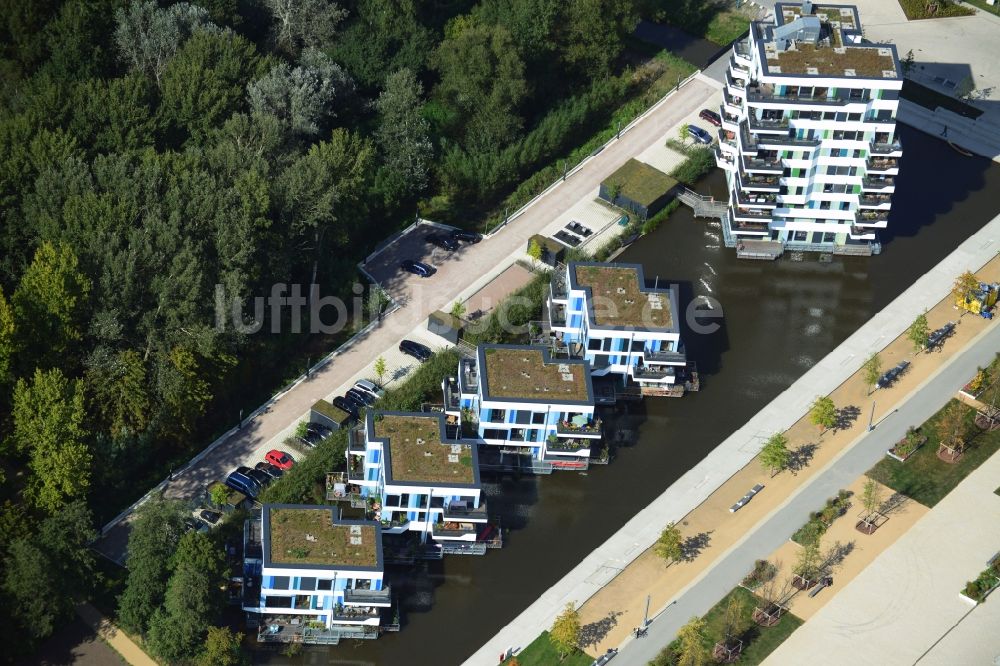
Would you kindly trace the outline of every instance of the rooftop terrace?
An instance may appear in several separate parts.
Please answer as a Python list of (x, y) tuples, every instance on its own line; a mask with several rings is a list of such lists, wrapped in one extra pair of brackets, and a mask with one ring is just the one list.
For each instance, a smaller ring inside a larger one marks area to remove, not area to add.
[(520, 399), (581, 402), (591, 400), (585, 363), (546, 362), (541, 348), (531, 347), (511, 348), (488, 348), (484, 350), (486, 363), (486, 376), (488, 397), (495, 399)]
[(354, 567), (378, 567), (377, 534), (375, 525), (354, 525), (334, 523), (332, 509), (328, 508), (269, 508), (269, 559), (272, 564), (295, 565), (322, 565)]
[(395, 481), (411, 482), (475, 484), (471, 445), (458, 443), (441, 443), (441, 421), (438, 415), (430, 413), (426, 416), (381, 414), (374, 418), (374, 433), (377, 438), (389, 440), (386, 446), (389, 452), (391, 479)]
[[(865, 78), (898, 78), (899, 74), (891, 49), (876, 45), (854, 45), (844, 39), (843, 31), (858, 33), (861, 29), (860, 19), (855, 6), (813, 5), (810, 15), (820, 18), (821, 33), (818, 45), (801, 40), (795, 42), (785, 51), (774, 50), (774, 41), (766, 42), (766, 60), (769, 73), (793, 74), (812, 76), (851, 76)], [(779, 5), (781, 11), (775, 17), (775, 26), (786, 25), (803, 16), (801, 4)]]
[(576, 286), (591, 288), (594, 324), (601, 326), (651, 328), (673, 328), (673, 321), (670, 298), (667, 290), (647, 292), (639, 282), (638, 270), (630, 267), (574, 265)]

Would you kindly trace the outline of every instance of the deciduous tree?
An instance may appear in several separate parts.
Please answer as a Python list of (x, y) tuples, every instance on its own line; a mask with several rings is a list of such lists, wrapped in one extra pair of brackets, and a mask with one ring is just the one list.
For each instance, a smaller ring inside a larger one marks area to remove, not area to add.
[(864, 521), (870, 524), (871, 520), (879, 510), (882, 504), (882, 487), (874, 479), (868, 479), (864, 484), (861, 497), (861, 502), (866, 514)]
[(790, 453), (787, 447), (788, 441), (783, 433), (776, 433), (770, 437), (764, 445), (759, 455), (759, 459), (762, 465), (774, 475), (786, 468), (790, 460)]
[(129, 4), (127, 8), (120, 8), (115, 12), (116, 26), (114, 37), (116, 46), (123, 60), (133, 68), (137, 69), (154, 78), (158, 85), (169, 60), (187, 37), (198, 30), (218, 30), (208, 18), (208, 12), (196, 5), (181, 2), (162, 9), (152, 0), (141, 0)]
[(709, 662), (709, 655), (704, 645), (704, 636), (706, 624), (704, 618), (692, 617), (678, 632), (678, 641), (677, 662), (678, 666), (703, 666)]
[(198, 657), (197, 662), (199, 666), (241, 666), (247, 662), (242, 652), (241, 647), (243, 633), (235, 633), (227, 627), (218, 627), (210, 626), (208, 630), (203, 651)]
[(579, 646), (581, 628), (580, 615), (571, 601), (556, 618), (549, 632), (550, 641), (562, 658), (574, 652)]
[(969, 300), (975, 297), (979, 289), (979, 281), (975, 274), (970, 271), (965, 271), (957, 277), (953, 285), (952, 292), (956, 297), (965, 300)]
[(882, 363), (881, 358), (878, 353), (874, 353), (868, 357), (862, 366), (862, 375), (865, 382), (868, 387), (868, 394), (870, 394), (872, 389), (876, 384), (882, 373)]
[(390, 203), (420, 192), (427, 184), (432, 148), (429, 136), (429, 124), (421, 113), (423, 88), (411, 70), (404, 68), (390, 75), (386, 80), (385, 87), (375, 103), (379, 116), (377, 138), (384, 165), (382, 179)]
[(683, 540), (680, 531), (672, 521), (666, 525), (657, 541), (654, 545), (654, 550), (657, 555), (670, 563), (672, 563), (680, 560), (683, 554), (683, 550), (682, 546)]
[(273, 37), (277, 45), (293, 56), (305, 47), (324, 48), (330, 47), (338, 27), (348, 13), (330, 0), (264, 0), (263, 4), (273, 17)]
[(376, 381), (379, 386), (383, 385), (384, 377), (387, 371), (387, 362), (383, 356), (380, 356), (375, 359), (373, 366), (373, 370), (376, 376)]
[(90, 469), (92, 456), (87, 443), (87, 434), (83, 425), (86, 416), (82, 381), (67, 379), (59, 369), (45, 371), (36, 370), (31, 381), (19, 380), (14, 390), (13, 411), (14, 428), (12, 438), (17, 451), (28, 456), (31, 472), (25, 492), (38, 507), (53, 513), (72, 500), (82, 498), (90, 486)]
[(117, 353), (101, 350), (90, 357), (87, 364), (86, 382), (93, 399), (93, 403), (105, 426), (114, 437), (139, 433), (145, 430), (149, 422), (151, 399), (146, 367), (138, 353), (133, 350), (125, 350)]
[(810, 421), (824, 431), (834, 427), (837, 422), (837, 409), (832, 399), (828, 396), (818, 396), (813, 402), (810, 408), (809, 415)]
[(0, 389), (13, 379), (13, 364), (16, 345), (14, 312), (10, 304), (4, 296), (2, 287), (0, 287)]
[(914, 352), (919, 352), (926, 347), (929, 336), (929, 330), (926, 311), (918, 315), (907, 331), (907, 338), (913, 344)]

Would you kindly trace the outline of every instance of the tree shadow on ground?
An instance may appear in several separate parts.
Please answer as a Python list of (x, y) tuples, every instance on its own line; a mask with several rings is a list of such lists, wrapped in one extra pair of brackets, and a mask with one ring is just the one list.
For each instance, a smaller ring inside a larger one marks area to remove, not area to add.
[(595, 646), (607, 636), (611, 629), (615, 627), (618, 623), (617, 617), (624, 613), (620, 611), (610, 611), (608, 615), (594, 622), (582, 626), (580, 632), (580, 645), (585, 647), (591, 645)]
[(807, 443), (790, 452), (788, 465), (788, 469), (794, 474), (802, 470), (807, 467), (813, 458), (818, 445), (814, 443)]
[(882, 515), (887, 517), (895, 513), (901, 512), (905, 506), (911, 499), (900, 492), (895, 492), (881, 504), (877, 511)]
[(829, 573), (833, 567), (837, 566), (843, 562), (846, 557), (855, 549), (855, 542), (851, 541), (845, 544), (837, 542), (831, 546), (820, 568), (822, 572)]
[(846, 430), (853, 426), (860, 415), (860, 407), (853, 405), (848, 405), (838, 410), (836, 423), (834, 427), (834, 431)]
[(696, 558), (708, 545), (710, 541), (710, 536), (712, 532), (703, 532), (686, 538), (681, 545), (681, 560), (690, 562)]

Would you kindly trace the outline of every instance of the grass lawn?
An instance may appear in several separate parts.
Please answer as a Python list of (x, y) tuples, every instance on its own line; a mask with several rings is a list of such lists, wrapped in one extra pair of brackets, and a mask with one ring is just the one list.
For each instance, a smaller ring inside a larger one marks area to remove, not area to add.
[[(909, 20), (921, 19), (940, 18), (971, 15), (975, 12), (968, 8), (947, 0), (938, 0), (934, 3), (929, 3), (925, 0), (897, 0)], [(928, 12), (928, 4), (937, 4), (937, 11), (932, 14)]]
[(988, 5), (985, 0), (963, 0), (967, 3), (973, 5), (982, 10), (995, 15), (1000, 15), (1000, 3), (993, 6)]
[[(750, 628), (742, 635), (743, 649), (738, 661), (741, 666), (753, 666), (760, 663), (804, 622), (790, 613), (785, 614), (775, 627), (764, 628), (752, 622), (752, 615), (757, 599), (752, 593), (738, 586), (711, 608), (704, 618), (706, 622), (704, 646), (710, 653), (715, 644), (723, 638), (725, 633), (725, 612), (730, 599), (735, 596), (744, 602), (744, 620)], [(656, 657), (652, 663), (656, 666), (670, 666), (676, 663), (674, 650), (679, 642), (675, 640)]]
[(901, 96), (905, 99), (932, 110), (939, 106), (966, 117), (975, 118), (982, 115), (982, 111), (957, 99), (907, 79), (904, 82)]
[[(563, 666), (591, 666), (593, 658), (578, 650), (564, 659), (560, 662), (558, 653), (549, 640), (549, 631), (543, 631), (541, 635), (525, 648), (515, 655), (517, 665), (522, 666), (550, 666), (556, 664)], [(512, 664), (512, 660), (508, 659), (503, 664)]]
[(710, 41), (723, 46), (727, 45), (734, 41), (749, 30), (749, 19), (741, 13), (724, 10), (714, 15), (706, 28), (703, 36)]
[[(946, 406), (927, 421), (920, 429), (929, 440), (903, 463), (886, 457), (867, 472), (868, 476), (928, 507), (933, 507), (968, 475), (1000, 448), (1000, 431), (982, 432), (973, 423), (975, 411), (967, 407), (966, 418), (971, 435), (967, 442), (964, 454), (957, 463), (951, 464), (943, 462), (936, 457), (939, 441), (935, 426)], [(949, 404), (957, 402), (953, 399)]]

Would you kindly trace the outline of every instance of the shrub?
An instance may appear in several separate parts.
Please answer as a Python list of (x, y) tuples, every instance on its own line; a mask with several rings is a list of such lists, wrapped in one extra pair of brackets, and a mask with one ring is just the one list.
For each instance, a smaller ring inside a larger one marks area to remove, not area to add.
[(706, 147), (697, 147), (687, 150), (687, 159), (675, 168), (670, 175), (681, 183), (692, 186), (703, 176), (716, 167), (713, 149)]

